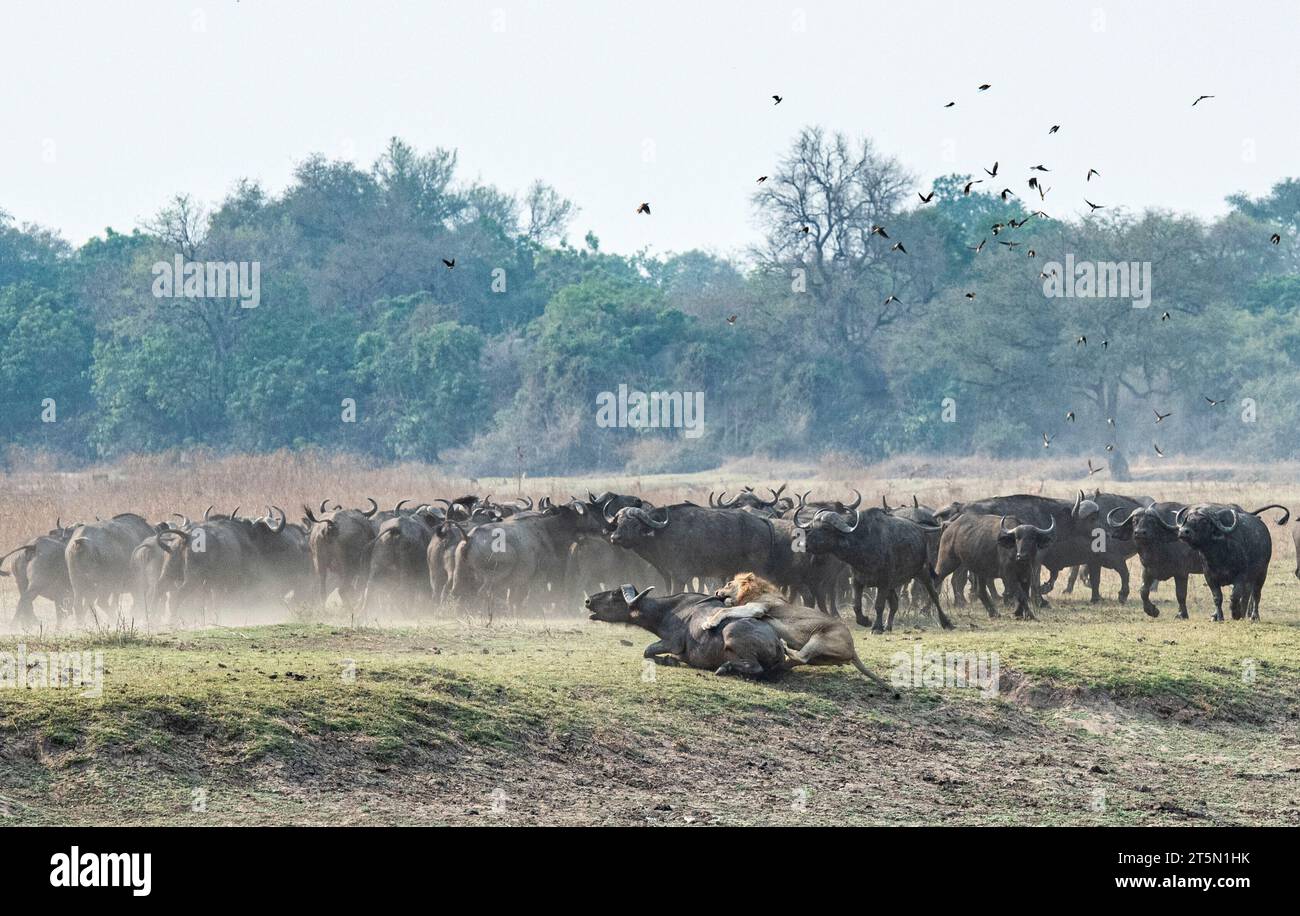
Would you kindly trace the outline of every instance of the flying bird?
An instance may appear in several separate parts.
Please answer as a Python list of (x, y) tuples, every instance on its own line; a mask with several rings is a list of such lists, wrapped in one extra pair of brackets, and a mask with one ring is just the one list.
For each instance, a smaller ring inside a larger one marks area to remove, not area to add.
[(1172, 414), (1172, 411), (1163, 415), (1153, 408), (1153, 412), (1156, 417), (1156, 422), (1159, 423)]
[(1000, 195), (1001, 199), (1005, 202), (1008, 198), (1008, 196), (1016, 196), (1013, 191), (1009, 188), (1004, 188)]
[(1050, 447), (1050, 443), (1054, 437), (1050, 437), (1044, 432), (1042, 434), (1043, 446), (1045, 449)]
[(987, 168), (983, 170), (991, 177), (996, 177), (998, 172), (999, 163), (996, 160), (991, 171)]
[(1031, 258), (1036, 258), (1036, 249), (1027, 249), (1027, 256)]
[(1195, 107), (1201, 100), (1212, 99), (1216, 97), (1213, 95), (1201, 95), (1192, 103), (1192, 107)]
[(1105, 468), (1099, 467), (1094, 468), (1089, 457), (1087, 464), (1089, 472), (1089, 476), (1094, 475)]
[(765, 182), (768, 178), (768, 176), (764, 175), (758, 178), (756, 182), (760, 184)]
[(730, 325), (734, 325), (738, 319), (738, 315), (733, 314), (727, 317), (726, 322)]
[(987, 241), (987, 239), (983, 239), (977, 246), (966, 246), (971, 250), (978, 254), (982, 251), (983, 248)]
[(1048, 131), (1049, 135), (1053, 134), (1059, 131), (1061, 125), (1054, 125)]
[(1070, 422), (1075, 422), (1075, 411), (1069, 411), (1066, 415), (1066, 420)]
[(891, 246), (890, 251), (898, 251), (904, 254), (908, 253), (903, 245), (903, 244), (900, 240), (899, 242), (895, 242), (895, 244)]
[(1040, 164), (1030, 168), (1034, 171), (1048, 172), (1051, 170)]
[(888, 305), (892, 302), (896, 302), (902, 305), (901, 300), (899, 300), (894, 294), (890, 294), (884, 302), (883, 305)]
[(443, 258), (442, 262), (449, 270), (455, 268), (455, 259), (454, 257), (450, 260)]
[(887, 240), (889, 236), (883, 226), (875, 225), (871, 225), (870, 235), (879, 235)]
[(918, 196), (923, 204), (931, 202), (934, 196), (934, 192), (933, 190), (927, 195), (923, 195), (918, 191)]
[(651, 215), (651, 208), (649, 202), (642, 202), (636, 210), (637, 214)]
[(1207, 396), (1202, 397), (1208, 402), (1211, 407), (1217, 406), (1222, 403), (1227, 399), (1222, 399), (1216, 400), (1211, 398)]
[(1090, 212), (1094, 212), (1098, 209), (1105, 209), (1104, 205), (1098, 205), (1091, 202), (1084, 198), (1084, 202), (1091, 208)]
[(972, 180), (965, 185), (963, 193), (966, 195), (969, 195), (974, 184), (981, 183), (984, 181), (982, 180)]
[(1100, 174), (1097, 170), (1090, 168), (1087, 173), (1085, 181), (1089, 181), (1093, 175), (1100, 177)]
[(950, 108), (955, 106), (955, 101), (951, 101), (942, 107), (946, 108)]
[(1076, 346), (1082, 345), (1086, 346), (1087, 342), (1086, 335), (1082, 335), (1077, 338), (1076, 342)]
[(1106, 444), (1105, 450), (1108, 452), (1113, 452), (1116, 446), (1112, 443)]
[(779, 105), (783, 101), (783, 97), (774, 93), (771, 97), (774, 101), (774, 105)]
[(973, 300), (977, 297), (976, 296), (975, 292), (968, 292), (963, 295), (968, 299)]
[(1115, 422), (1114, 418), (1107, 418), (1107, 424), (1113, 427), (1115, 426)]
[(1279, 245), (1281, 240), (1280, 233), (1275, 233), (1270, 236), (1270, 240), (1271, 244), (1275, 245)]
[(1171, 315), (1169, 311), (1164, 311), (1161, 317), (1162, 322), (1170, 319)]
[(1153, 443), (1153, 447), (1158, 457), (1163, 458), (1165, 457), (1165, 455), (1158, 445), (1159, 444)]
[(984, 83), (986, 84), (982, 84), (977, 88), (981, 91), (985, 91), (991, 88), (991, 84)]
[(998, 244), (1008, 247), (1009, 249), (1013, 249), (1021, 244), (1020, 242), (1010, 241), (1003, 241), (999, 240)]
[(802, 225), (800, 231), (804, 234), (810, 234), (810, 226), (806, 225)]

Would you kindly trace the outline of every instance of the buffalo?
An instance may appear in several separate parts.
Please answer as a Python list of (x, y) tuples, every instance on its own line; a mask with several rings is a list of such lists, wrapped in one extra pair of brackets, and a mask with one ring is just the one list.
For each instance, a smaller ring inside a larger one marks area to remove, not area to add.
[(615, 516), (605, 519), (614, 526), (609, 538), (614, 545), (632, 550), (652, 565), (669, 585), (670, 589), (686, 585), (693, 577), (710, 578), (722, 581), (743, 570), (752, 570), (765, 577), (771, 573), (776, 561), (777, 533), (767, 518), (743, 510), (707, 508), (687, 502), (650, 510), (638, 507), (621, 508)]
[[(1038, 565), (1058, 570), (1070, 565), (1092, 563), (1098, 559), (1093, 547), (1097, 536), (1094, 532), (1101, 507), (1094, 501), (1086, 498), (1080, 489), (1074, 502), (1028, 494), (994, 497), (967, 503), (953, 503), (939, 510), (935, 517), (942, 522), (949, 521), (963, 513), (1015, 517), (1023, 523), (1045, 528), (1055, 523), (1053, 544), (1039, 559)], [(1033, 576), (1033, 587), (1039, 608), (1047, 606), (1039, 573), (1036, 569)], [(1127, 594), (1127, 564), (1119, 562), (1117, 571), (1121, 576), (1123, 593)], [(1114, 556), (1103, 555), (1100, 559), (1101, 566), (1117, 562)], [(1093, 585), (1095, 596), (1097, 584), (1094, 580)]]
[(317, 594), (320, 601), (324, 602), (329, 592), (328, 579), (333, 576), (341, 600), (348, 609), (356, 608), (366, 573), (366, 549), (377, 533), (377, 526), (372, 519), (379, 509), (371, 499), (372, 509), (368, 512), (338, 508), (326, 512), (324, 500), (320, 505), (319, 515), (304, 504), (303, 509), (305, 520), (308, 524), (308, 541), (312, 567), (317, 580)]
[(1272, 540), (1266, 524), (1256, 516), (1261, 512), (1272, 508), (1282, 509), (1284, 514), (1277, 524), (1284, 525), (1290, 518), (1289, 509), (1273, 503), (1248, 513), (1238, 505), (1198, 504), (1181, 508), (1175, 516), (1179, 539), (1200, 553), (1204, 561), (1206, 581), (1213, 595), (1216, 610), (1213, 619), (1222, 622), (1222, 587), (1230, 584), (1233, 588), (1230, 605), (1232, 619), (1259, 619), (1259, 606), (1272, 552)]
[(1034, 619), (1028, 601), (1033, 591), (1034, 575), (1040, 552), (1049, 547), (1055, 532), (1055, 519), (1045, 528), (1022, 523), (1014, 517), (971, 514), (966, 511), (950, 522), (942, 532), (936, 576), (941, 579), (960, 567), (966, 570), (971, 578), (975, 595), (984, 605), (990, 617), (998, 616), (988, 590), (992, 579), (1002, 579), (1006, 596), (1016, 598), (1016, 617)]
[(133, 551), (143, 540), (155, 534), (155, 529), (141, 516), (131, 513), (122, 513), (109, 520), (79, 526), (72, 532), (64, 551), (72, 593), (72, 604), (79, 623), (88, 611), (97, 616), (98, 610), (117, 611), (121, 594), (130, 592), (130, 560)]
[(1106, 520), (1114, 539), (1122, 541), (1129, 540), (1135, 545), (1143, 570), (1140, 595), (1145, 613), (1152, 617), (1159, 616), (1158, 606), (1149, 597), (1157, 582), (1173, 579), (1181, 619), (1188, 619), (1186, 600), (1189, 577), (1194, 574), (1204, 574), (1205, 568), (1201, 554), (1178, 538), (1178, 526), (1171, 521), (1184, 507), (1182, 503), (1161, 502), (1128, 510), (1118, 506), (1107, 513)]
[[(940, 624), (947, 630), (953, 626), (943, 611), (933, 580), (934, 568), (930, 565), (926, 537), (930, 527), (892, 516), (879, 507), (861, 511), (854, 507), (849, 512), (841, 513), (826, 509), (819, 510), (810, 523), (803, 523), (797, 510), (793, 521), (796, 526), (806, 531), (806, 549), (813, 553), (832, 553), (852, 568), (855, 618), (861, 626), (869, 623), (862, 610), (862, 591), (868, 586), (876, 588), (874, 633), (882, 633), (891, 627), (898, 607), (898, 589), (915, 579), (922, 583), (935, 607)], [(887, 601), (890, 608), (887, 628), (883, 620), (883, 608)]]
[(750, 677), (765, 677), (779, 672), (785, 664), (786, 652), (779, 635), (767, 621), (747, 618), (729, 621), (710, 629), (707, 624), (713, 614), (727, 608), (723, 600), (711, 595), (688, 593), (672, 595), (662, 599), (647, 597), (653, 586), (638, 592), (634, 586), (624, 585), (621, 589), (605, 591), (587, 598), (585, 604), (592, 620), (635, 625), (653, 632), (659, 638), (644, 650), (643, 657), (659, 663), (683, 663), (694, 668), (713, 669), (717, 675), (737, 674)]
[[(45, 598), (55, 605), (57, 618), (61, 618), (72, 610), (72, 590), (65, 557), (66, 544), (76, 526), (66, 528), (56, 522), (56, 527), (47, 534), (38, 537), (0, 557), (0, 576), (6, 577), (13, 574), (19, 591), (19, 598), (13, 623), (15, 627), (33, 626), (37, 623), (33, 605), (35, 597)], [(17, 554), (8, 573), (2, 567), (4, 560)]]

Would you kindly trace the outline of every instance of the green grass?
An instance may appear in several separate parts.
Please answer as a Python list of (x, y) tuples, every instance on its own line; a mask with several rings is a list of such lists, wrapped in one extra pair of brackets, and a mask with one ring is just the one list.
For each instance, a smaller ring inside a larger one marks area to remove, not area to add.
[[(904, 689), (898, 698), (883, 696), (850, 668), (803, 669), (773, 683), (753, 683), (685, 669), (643, 666), (640, 649), (652, 639), (642, 631), (570, 619), (480, 627), (450, 620), (382, 631), (311, 622), (148, 635), (93, 634), (25, 641), (29, 651), (89, 649), (105, 653), (104, 692), (97, 700), (66, 690), (0, 690), (0, 823), (1056, 823), (1300, 823), (1296, 710), (1300, 708), (1300, 592), (1293, 578), (1274, 575), (1260, 623), (1208, 621), (1209, 598), (1201, 586), (1192, 620), (1147, 619), (1138, 607), (1060, 599), (1034, 623), (957, 610), (955, 631), (943, 632), (905, 615), (885, 637), (854, 628), (860, 654), (886, 676), (894, 653), (923, 650), (997, 653), (1003, 686), (995, 700), (958, 688)], [(195, 789), (206, 792), (206, 810), (192, 810)]]

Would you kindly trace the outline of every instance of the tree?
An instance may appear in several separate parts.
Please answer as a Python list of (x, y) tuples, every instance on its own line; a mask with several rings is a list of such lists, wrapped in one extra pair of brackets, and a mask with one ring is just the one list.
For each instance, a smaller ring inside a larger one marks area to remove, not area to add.
[(854, 142), (839, 132), (829, 137), (819, 128), (805, 128), (773, 174), (753, 196), (766, 241), (755, 253), (761, 265), (786, 275), (794, 267), (809, 271), (808, 291), (817, 306), (827, 348), (844, 355), (858, 342), (887, 326), (911, 308), (900, 296), (900, 302), (885, 304), (886, 295), (876, 296), (893, 268), (886, 265), (891, 242), (873, 233), (873, 228), (889, 223), (913, 182), (894, 159), (879, 155), (867, 138)]

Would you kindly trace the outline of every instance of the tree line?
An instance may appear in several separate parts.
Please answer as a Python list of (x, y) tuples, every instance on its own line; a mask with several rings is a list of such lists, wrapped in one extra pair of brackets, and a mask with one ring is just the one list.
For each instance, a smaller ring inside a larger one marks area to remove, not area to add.
[[(130, 234), (108, 230), (75, 249), (55, 232), (0, 216), (0, 440), (10, 457), (35, 448), (83, 462), (195, 446), (238, 452), (313, 448), (444, 464), (470, 474), (554, 474), (581, 470), (686, 471), (710, 468), (733, 456), (815, 457), (830, 450), (872, 460), (898, 454), (1077, 455), (1124, 475), (1128, 461), (1163, 454), (1257, 460), (1292, 458), (1300, 424), (1300, 181), (1288, 178), (1263, 197), (1230, 196), (1226, 214), (1212, 220), (1160, 210), (1069, 215), (1069, 202), (1010, 197), (966, 188), (971, 176), (952, 174), (924, 186), (868, 140), (806, 128), (752, 200), (762, 242), (738, 259), (697, 251), (660, 255), (607, 253), (593, 234), (569, 243), (579, 207), (540, 181), (520, 195), (459, 179), (455, 151), (422, 152), (395, 138), (370, 168), (314, 155), (301, 163), (281, 195), (244, 180), (210, 210), (184, 194)], [(596, 424), (597, 398), (622, 384), (641, 391), (704, 392), (703, 434)], [(205, 287), (194, 295), (156, 296), (156, 264), (257, 264), (260, 289), (255, 309)], [(1045, 295), (1069, 257), (1071, 263), (1147, 265), (1149, 306), (1135, 309), (1131, 298)]]

